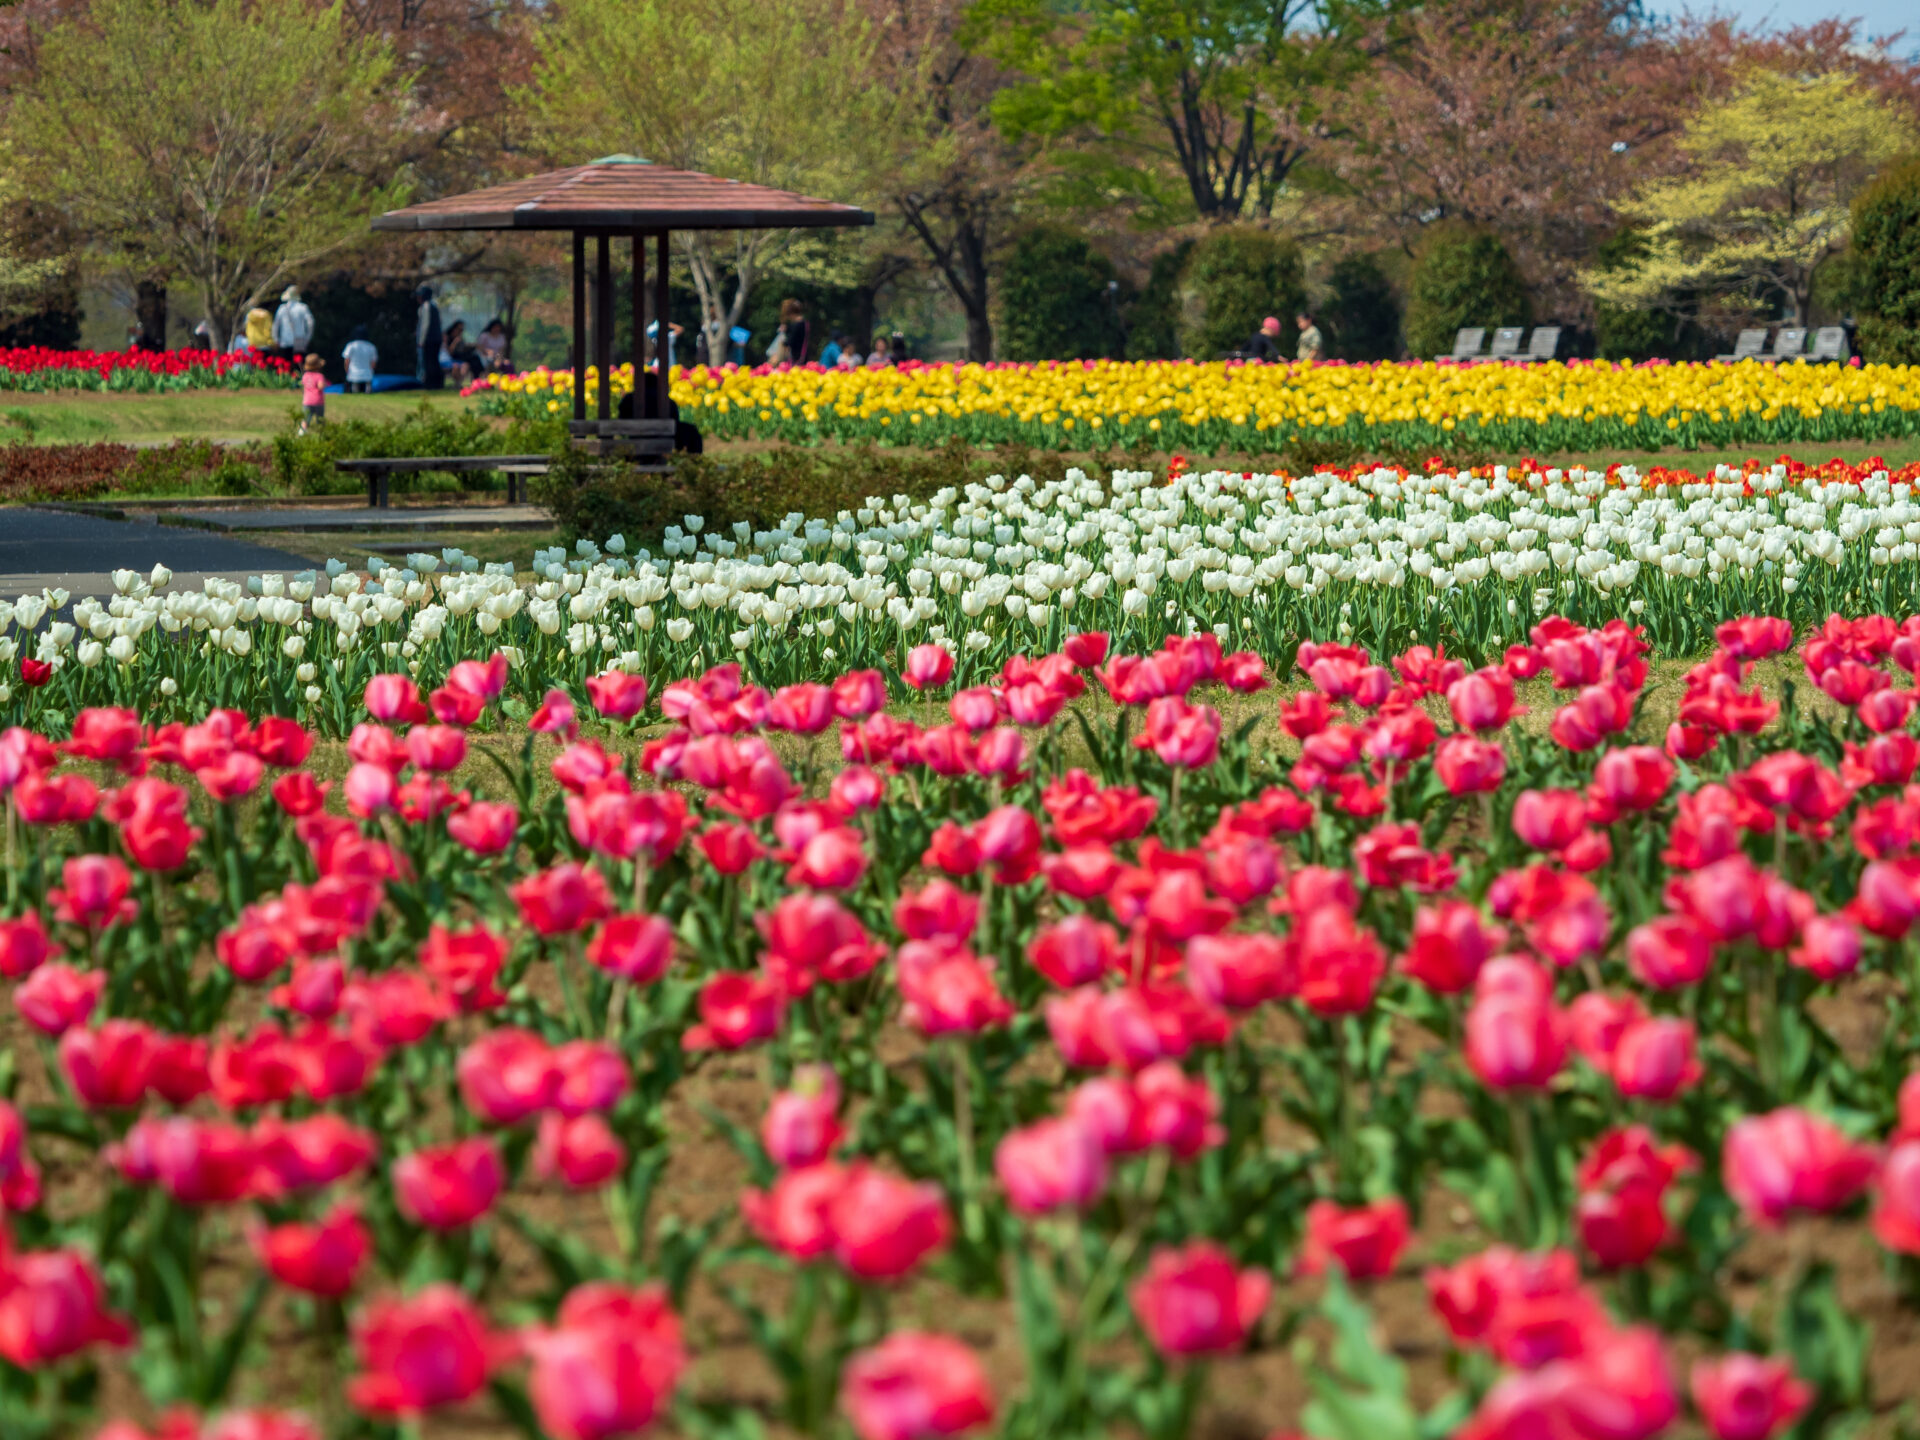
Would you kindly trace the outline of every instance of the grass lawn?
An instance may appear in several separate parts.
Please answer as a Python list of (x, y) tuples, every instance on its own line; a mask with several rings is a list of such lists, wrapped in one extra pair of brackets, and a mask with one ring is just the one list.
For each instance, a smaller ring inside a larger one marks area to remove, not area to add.
[[(290, 429), (300, 416), (297, 390), (206, 390), (190, 392), (150, 394), (83, 392), (24, 393), (0, 392), (0, 442), (68, 443), (98, 441), (131, 444), (162, 444), (177, 440), (263, 443)], [(423, 401), (435, 408), (456, 409), (467, 405), (453, 390), (429, 395), (419, 391), (363, 396), (329, 396), (327, 409), (332, 417), (392, 421), (418, 408)]]
[[(299, 417), (295, 392), (210, 390), (170, 394), (42, 393), (0, 392), (0, 442), (61, 443), (104, 441), (132, 444), (157, 444), (190, 439), (260, 443), (288, 430)], [(1758, 450), (1668, 450), (1657, 452), (1605, 450), (1536, 456), (1557, 465), (1631, 463), (1645, 469), (1658, 462), (1703, 473), (1717, 464), (1776, 458)], [(336, 419), (396, 420), (425, 404), (437, 410), (461, 411), (469, 404), (451, 390), (429, 395), (415, 390), (378, 396), (329, 396), (329, 416)], [(1920, 437), (1877, 442), (1803, 443), (1784, 446), (1784, 452), (1801, 461), (1816, 462), (1838, 457), (1856, 463), (1878, 454), (1894, 467), (1920, 460)], [(1190, 463), (1240, 470), (1272, 468), (1282, 460), (1272, 455), (1224, 454), (1205, 457), (1187, 452)], [(708, 452), (721, 457), (775, 449), (773, 441), (709, 441)], [(1092, 454), (1068, 454), (1067, 462), (1090, 466), (1096, 463)]]

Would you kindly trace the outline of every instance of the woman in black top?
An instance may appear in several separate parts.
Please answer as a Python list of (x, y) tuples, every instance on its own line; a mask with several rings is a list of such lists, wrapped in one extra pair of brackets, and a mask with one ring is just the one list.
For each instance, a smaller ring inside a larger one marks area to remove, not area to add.
[(807, 363), (809, 347), (809, 325), (805, 315), (803, 305), (797, 299), (789, 298), (782, 302), (780, 313), (780, 324), (785, 327), (789, 354), (788, 361), (795, 366)]

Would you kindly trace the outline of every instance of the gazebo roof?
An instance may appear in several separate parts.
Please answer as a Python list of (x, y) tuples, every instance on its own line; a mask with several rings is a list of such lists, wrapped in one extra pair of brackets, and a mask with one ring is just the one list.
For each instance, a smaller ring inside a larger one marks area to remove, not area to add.
[(379, 230), (704, 230), (855, 226), (875, 223), (873, 213), (859, 208), (698, 172), (662, 167), (632, 156), (614, 156), (468, 193), (429, 201), (377, 216), (371, 226)]

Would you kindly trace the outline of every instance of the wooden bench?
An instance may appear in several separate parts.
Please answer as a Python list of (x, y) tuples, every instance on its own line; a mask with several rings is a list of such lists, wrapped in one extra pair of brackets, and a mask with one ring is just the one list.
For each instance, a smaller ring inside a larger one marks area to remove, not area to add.
[(389, 476), (394, 473), (503, 471), (508, 476), (508, 503), (516, 503), (525, 496), (525, 476), (545, 473), (551, 461), (547, 455), (484, 455), (478, 456), (406, 457), (373, 457), (336, 460), (336, 471), (365, 475), (368, 489), (368, 507), (389, 508)]

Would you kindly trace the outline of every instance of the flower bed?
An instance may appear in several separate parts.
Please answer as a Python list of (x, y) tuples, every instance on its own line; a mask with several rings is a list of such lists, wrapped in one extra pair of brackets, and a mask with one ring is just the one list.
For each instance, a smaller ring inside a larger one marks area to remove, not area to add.
[[(1920, 622), (1867, 615), (1804, 635), (1796, 658), (1830, 714), (1770, 701), (1751, 672), (1795, 644), (1784, 620), (1727, 621), (1660, 744), (1634, 732), (1648, 674), (1644, 633), (1547, 617), (1479, 671), (1419, 645), (1380, 660), (1342, 643), (1299, 646), (1306, 687), (1231, 730), (1216, 704), (1268, 688), (1269, 666), (1204, 634), (1121, 655), (1092, 632), (963, 687), (951, 652), (922, 644), (903, 657), (913, 705), (892, 711), (876, 671), (764, 691), (731, 664), (661, 687), (616, 670), (549, 694), (515, 740), (492, 736), (508, 663), (464, 661), (432, 689), (383, 673), (357, 691), (344, 779), (297, 722), (229, 711), (155, 728), (130, 710), (87, 710), (58, 747), (26, 729), (0, 734), (7, 849), (0, 969), (18, 1025), (0, 1111), (0, 1430), (93, 1432), (110, 1408), (171, 1415), (167, 1440), (293, 1440), (450, 1420), (465, 1433), (612, 1438), (669, 1417), (682, 1433), (923, 1437), (1243, 1434), (1654, 1437), (1692, 1415), (1721, 1440), (1827, 1433), (1920, 1398), (1911, 1354), (1875, 1339), (1911, 1331), (1920, 1240), (1920, 1074), (1911, 1078), (1920, 815), (1911, 796)], [(1521, 697), (1552, 683), (1546, 732), (1523, 728)], [(643, 747), (618, 736), (660, 717)]]
[(129, 570), (111, 607), (83, 603), (69, 621), (41, 624), (49, 606), (37, 596), (0, 610), (0, 664), (27, 656), (55, 667), (46, 688), (10, 684), (0, 696), (0, 720), (139, 701), (160, 715), (189, 714), (211, 694), (245, 709), (302, 715), (328, 733), (345, 734), (366, 677), (398, 663), (443, 676), (456, 661), (504, 649), (512, 658), (514, 703), (530, 708), (550, 685), (577, 685), (609, 664), (658, 679), (738, 656), (763, 683), (779, 685), (853, 665), (896, 671), (904, 649), (923, 638), (950, 644), (966, 684), (1084, 628), (1108, 631), (1129, 651), (1197, 630), (1274, 656), (1310, 636), (1390, 648), (1414, 639), (1475, 661), (1498, 656), (1550, 611), (1590, 625), (1629, 615), (1666, 655), (1700, 654), (1727, 613), (1775, 612), (1804, 627), (1832, 614), (1896, 605), (1920, 583), (1920, 507), (1910, 497), (1917, 466), (1893, 475), (1874, 463), (1861, 468), (1772, 466), (1699, 477), (1663, 470), (1557, 471), (1530, 465), (1427, 474), (1382, 470), (1308, 476), (1179, 473), (1166, 485), (1143, 473), (1116, 472), (1106, 486), (1073, 469), (1056, 482), (995, 479), (919, 503), (881, 499), (832, 519), (791, 516), (778, 529), (710, 534), (696, 516), (667, 528), (659, 556), (619, 539), (536, 555), (537, 584), (525, 589), (506, 564), (481, 567), (456, 553), (418, 555), (366, 578), (334, 561), (325, 572), (175, 594)]
[[(1060, 448), (1137, 447), (1271, 454), (1303, 441), (1414, 455), (1454, 444), (1509, 452), (1716, 446), (1888, 438), (1920, 434), (1920, 369), (1908, 366), (1725, 365), (1611, 362), (1462, 365), (1383, 362), (1371, 365), (1089, 361), (1039, 364), (922, 364), (844, 371), (809, 367), (675, 369), (670, 389), (684, 416), (714, 437), (938, 444), (956, 436), (972, 443), (1016, 443)], [(488, 377), (465, 390), (489, 412), (535, 417), (571, 408), (573, 372), (540, 369), (521, 376)], [(612, 372), (616, 396), (632, 390), (631, 366)], [(589, 395), (597, 395), (598, 371), (588, 370)]]
[(36, 347), (0, 348), (0, 392), (85, 390), (146, 392), (179, 391), (206, 388), (293, 388), (297, 377), (291, 363), (279, 357), (218, 355), (204, 351), (70, 351)]

